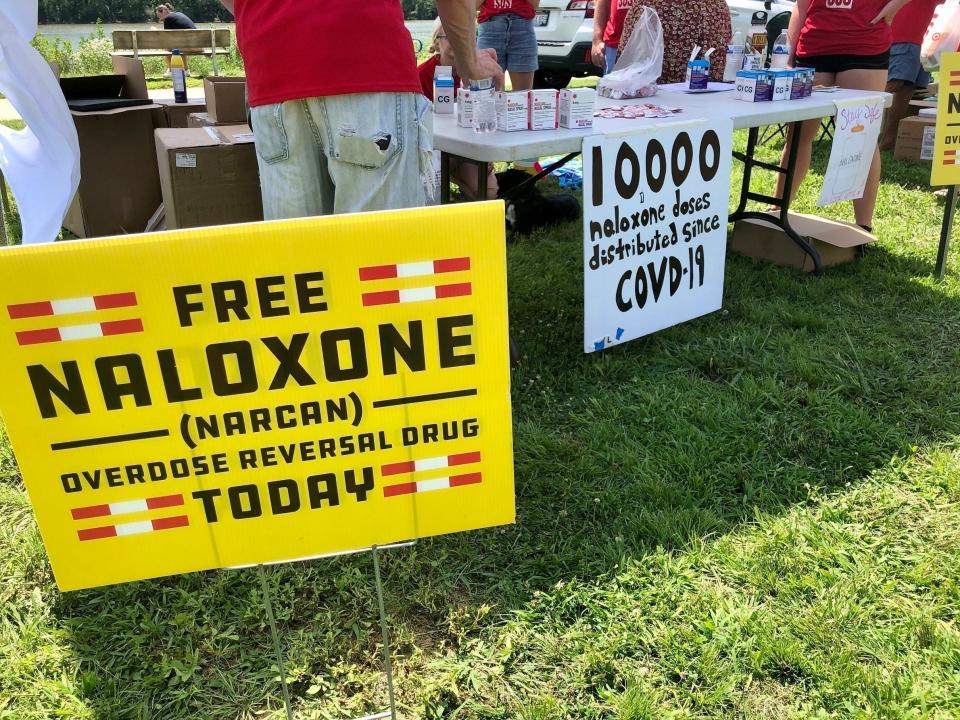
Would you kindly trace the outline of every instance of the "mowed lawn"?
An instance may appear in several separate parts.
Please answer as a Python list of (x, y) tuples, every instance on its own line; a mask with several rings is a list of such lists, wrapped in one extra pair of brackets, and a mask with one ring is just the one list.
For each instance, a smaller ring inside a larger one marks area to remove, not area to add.
[[(944, 199), (927, 188), (928, 167), (894, 163), (889, 156), (875, 229), (882, 240), (863, 259), (818, 278), (730, 255), (723, 311), (598, 355), (582, 356), (580, 224), (569, 224), (511, 242), (509, 249), (511, 327), (524, 356), (513, 377), (518, 522), (513, 526), (438, 538), (384, 554), (388, 612), (392, 619), (399, 700), (403, 718), (625, 720), (677, 718), (960, 718), (960, 258), (953, 254), (953, 273), (942, 286), (931, 278)], [(11, 449), (0, 440), (0, 718), (24, 720), (55, 718), (282, 718), (281, 692), (256, 572), (216, 571), (61, 595), (56, 589)], [(386, 701), (370, 556), (366, 555), (269, 568), (297, 718), (347, 718), (382, 710)], [(821, 148), (799, 209), (812, 212), (827, 153)], [(849, 205), (825, 211), (849, 219)]]

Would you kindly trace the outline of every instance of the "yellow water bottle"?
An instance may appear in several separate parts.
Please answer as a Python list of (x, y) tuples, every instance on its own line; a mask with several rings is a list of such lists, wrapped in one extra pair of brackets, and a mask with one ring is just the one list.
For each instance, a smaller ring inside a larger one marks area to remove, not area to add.
[(184, 61), (178, 49), (173, 49), (170, 64), (170, 69), (173, 82), (174, 94), (175, 103), (187, 103), (186, 78), (186, 71)]

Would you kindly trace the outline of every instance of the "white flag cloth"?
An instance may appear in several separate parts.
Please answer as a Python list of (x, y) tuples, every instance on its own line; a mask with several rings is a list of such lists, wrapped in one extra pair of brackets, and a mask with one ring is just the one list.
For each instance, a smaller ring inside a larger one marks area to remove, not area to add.
[(38, 14), (37, 0), (18, 0), (0, 5), (0, 91), (12, 104), (28, 127), (18, 132), (0, 125), (0, 170), (9, 182), (20, 213), (24, 243), (53, 242), (59, 233), (63, 219), (77, 190), (80, 176), (80, 152), (75, 126), (56, 78), (46, 61), (29, 43), (36, 31)]

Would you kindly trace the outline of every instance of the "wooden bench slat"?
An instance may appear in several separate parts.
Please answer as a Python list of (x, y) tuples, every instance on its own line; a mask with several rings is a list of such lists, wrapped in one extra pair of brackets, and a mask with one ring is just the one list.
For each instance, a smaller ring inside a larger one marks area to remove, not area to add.
[(112, 36), (114, 50), (170, 50), (174, 49), (189, 50), (210, 50), (212, 47), (230, 49), (232, 43), (230, 29), (213, 29), (213, 46), (211, 42), (211, 30), (145, 30), (141, 31), (121, 30), (113, 31)]

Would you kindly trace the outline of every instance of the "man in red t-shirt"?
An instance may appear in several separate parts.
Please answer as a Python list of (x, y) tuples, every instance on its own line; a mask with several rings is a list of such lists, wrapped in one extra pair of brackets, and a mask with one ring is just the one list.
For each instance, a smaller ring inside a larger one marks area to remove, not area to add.
[(916, 89), (926, 87), (931, 78), (920, 63), (920, 53), (925, 33), (932, 19), (935, 9), (943, 0), (911, 0), (895, 17), (891, 27), (892, 40), (886, 90), (893, 95), (892, 105), (887, 112), (880, 144), (881, 150), (892, 150), (895, 146), (900, 121), (908, 114), (910, 102)]
[[(432, 125), (428, 102), (421, 93), (412, 39), (405, 25), (400, 0), (328, 0), (319, 3), (302, 0), (222, 0), (223, 5), (235, 15), (237, 39), (246, 69), (248, 95), (257, 150), (265, 219), (273, 219), (422, 206), (427, 198), (426, 185), (432, 182)], [(437, 6), (457, 58), (459, 75), (468, 80), (492, 77), (502, 85), (502, 71), (490, 57), (476, 52), (475, 37), (476, 0), (437, 0)]]
[(595, 4), (593, 38), (591, 57), (594, 64), (604, 69), (604, 74), (611, 72), (616, 61), (621, 36), (627, 14), (636, 0), (597, 0)]

